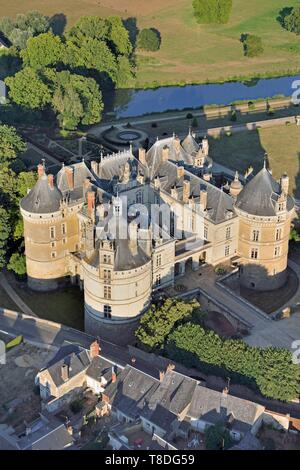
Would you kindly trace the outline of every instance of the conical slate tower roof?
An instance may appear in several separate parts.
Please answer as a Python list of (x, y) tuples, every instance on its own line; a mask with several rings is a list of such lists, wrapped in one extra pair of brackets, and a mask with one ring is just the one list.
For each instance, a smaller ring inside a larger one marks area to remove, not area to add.
[[(280, 185), (273, 177), (267, 168), (265, 167), (248, 183), (245, 186), (237, 198), (236, 207), (249, 214), (260, 216), (276, 216), (276, 203), (281, 193)], [(294, 204), (292, 198), (288, 195), (287, 204), (287, 209), (291, 210)]]
[(191, 133), (190, 130), (188, 134), (182, 142), (182, 146), (185, 151), (189, 154), (191, 154), (195, 153), (199, 150), (199, 146), (195, 139)]
[(43, 174), (38, 180), (34, 187), (31, 190), (21, 201), (21, 208), (30, 213), (45, 214), (55, 212), (59, 210), (62, 197), (60, 192), (55, 185), (50, 185), (46, 174)]

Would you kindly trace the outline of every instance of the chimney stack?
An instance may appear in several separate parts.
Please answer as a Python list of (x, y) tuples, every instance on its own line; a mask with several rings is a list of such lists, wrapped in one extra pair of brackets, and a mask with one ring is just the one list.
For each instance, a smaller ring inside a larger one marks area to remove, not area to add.
[(73, 168), (69, 167), (66, 167), (65, 169), (66, 171), (68, 186), (70, 190), (73, 190), (74, 188), (74, 175)]
[(146, 165), (146, 150), (143, 148), (139, 148), (139, 161), (141, 164)]
[(288, 194), (289, 186), (289, 178), (286, 173), (282, 175), (280, 180), (281, 192), (287, 195)]
[(159, 373), (159, 381), (162, 382), (163, 381), (165, 376), (165, 372), (160, 370)]
[(92, 360), (95, 357), (99, 356), (101, 350), (100, 345), (98, 341), (99, 340), (95, 340), (90, 346), (90, 356)]
[(61, 367), (61, 375), (62, 379), (64, 382), (68, 381), (69, 377), (69, 368), (67, 364), (63, 364)]
[(112, 367), (112, 375), (111, 379), (112, 383), (115, 383), (117, 379), (117, 376), (115, 371), (115, 367), (113, 365)]
[(88, 213), (89, 217), (91, 217), (92, 218), (95, 206), (95, 192), (93, 191), (88, 191), (87, 195)]
[(181, 166), (177, 166), (177, 178), (179, 179), (184, 176), (184, 166), (180, 165)]
[(40, 178), (44, 175), (45, 171), (44, 165), (40, 163), (39, 165), (38, 163), (37, 169), (38, 177)]
[(190, 181), (188, 180), (184, 180), (183, 185), (183, 201), (185, 204), (188, 203), (190, 196)]
[(91, 168), (93, 172), (97, 175), (98, 175), (98, 171), (99, 171), (98, 167), (98, 163), (99, 162), (93, 161), (91, 163)]
[(205, 189), (200, 189), (200, 208), (203, 212), (204, 211), (207, 209), (207, 190)]
[(54, 187), (54, 176), (51, 174), (49, 174), (48, 177), (48, 184), (51, 189), (55, 188)]
[(162, 150), (162, 159), (163, 161), (167, 161), (169, 157), (169, 147), (166, 145), (165, 145)]

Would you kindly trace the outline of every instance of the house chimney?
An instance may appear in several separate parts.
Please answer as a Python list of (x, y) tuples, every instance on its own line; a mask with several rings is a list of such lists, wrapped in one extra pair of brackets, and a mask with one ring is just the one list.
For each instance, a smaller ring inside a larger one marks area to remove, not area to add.
[(95, 207), (95, 192), (91, 191), (88, 191), (87, 195), (88, 213), (89, 217), (91, 217), (92, 219), (94, 209)]
[(61, 375), (62, 379), (64, 382), (68, 381), (69, 377), (69, 366), (67, 364), (63, 364), (61, 367)]
[(51, 189), (55, 188), (54, 187), (54, 176), (51, 174), (49, 174), (48, 177), (48, 184)]
[(177, 166), (177, 178), (179, 179), (184, 176), (184, 166), (180, 165), (181, 166)]
[(183, 185), (183, 201), (184, 203), (188, 203), (190, 196), (190, 181), (188, 180), (184, 180)]
[(167, 372), (169, 372), (175, 369), (175, 364), (170, 364), (172, 363), (168, 364), (166, 371)]
[(163, 381), (165, 376), (165, 372), (160, 370), (159, 373), (159, 381), (162, 382)]
[(117, 377), (114, 366), (112, 366), (112, 374), (111, 379), (112, 383), (115, 383), (117, 379)]
[(174, 139), (174, 146), (176, 151), (179, 152), (180, 148), (180, 140), (178, 136), (177, 135)]
[(91, 186), (91, 182), (89, 178), (85, 178), (83, 185), (84, 185), (84, 189), (87, 191), (89, 190)]
[(222, 394), (227, 396), (229, 392), (229, 391), (228, 387), (226, 387), (222, 390)]
[(94, 161), (92, 161), (91, 164), (91, 168), (93, 172), (97, 175), (98, 175), (98, 162)]
[(280, 181), (281, 192), (287, 195), (288, 194), (289, 186), (289, 178), (286, 173), (282, 175)]
[(106, 403), (109, 403), (110, 399), (109, 401), (109, 396), (105, 395), (107, 394), (102, 393), (101, 398), (102, 401)]
[(200, 192), (200, 208), (203, 212), (204, 211), (207, 209), (207, 190), (205, 189), (201, 189)]
[(163, 161), (167, 161), (169, 157), (169, 147), (166, 145), (165, 145), (162, 150), (162, 159)]
[(155, 180), (154, 181), (154, 185), (155, 189), (159, 189), (161, 185), (159, 176), (156, 176)]
[(68, 185), (69, 189), (72, 190), (74, 189), (74, 175), (73, 168), (69, 167), (66, 167), (66, 173)]
[(139, 148), (139, 161), (141, 164), (146, 165), (146, 150), (143, 148)]
[(177, 199), (178, 195), (178, 192), (175, 184), (171, 189), (171, 197), (174, 197), (172, 198)]
[(128, 228), (129, 242), (129, 246), (132, 252), (132, 253), (136, 254), (137, 252), (137, 244), (138, 232), (138, 228), (137, 224), (135, 220), (134, 220), (129, 224)]
[(99, 340), (95, 340), (90, 346), (90, 356), (92, 360), (95, 357), (99, 356), (101, 350), (100, 345), (98, 341)]
[(44, 175), (45, 171), (44, 165), (40, 163), (39, 165), (38, 163), (37, 169), (38, 177), (40, 178)]

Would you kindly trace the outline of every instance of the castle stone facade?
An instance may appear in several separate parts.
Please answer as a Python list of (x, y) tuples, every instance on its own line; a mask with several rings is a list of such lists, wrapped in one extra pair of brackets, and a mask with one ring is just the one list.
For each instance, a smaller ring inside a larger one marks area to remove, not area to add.
[(260, 290), (276, 289), (285, 282), (290, 224), (294, 206), (293, 200), (288, 194), (288, 178), (285, 174), (277, 183), (265, 166), (255, 177), (240, 178), (238, 174), (232, 175), (230, 184), (218, 185), (217, 176), (219, 169), (209, 156), (209, 148), (207, 138), (199, 144), (190, 132), (182, 142), (177, 136), (156, 141), (148, 151), (141, 148), (137, 159), (131, 149), (93, 161), (89, 168), (84, 161), (61, 168), (55, 179), (52, 175), (47, 175), (43, 165), (38, 166), (39, 179), (34, 187), (21, 202), (21, 212), (23, 217), (28, 281), (31, 289), (42, 290), (54, 289), (67, 279), (84, 289), (86, 330), (94, 334), (104, 323), (110, 325), (134, 322), (149, 306), (153, 292), (173, 284), (175, 277), (184, 275), (187, 266), (196, 271), (203, 262), (214, 265), (234, 260), (239, 262), (241, 283), (251, 289)]

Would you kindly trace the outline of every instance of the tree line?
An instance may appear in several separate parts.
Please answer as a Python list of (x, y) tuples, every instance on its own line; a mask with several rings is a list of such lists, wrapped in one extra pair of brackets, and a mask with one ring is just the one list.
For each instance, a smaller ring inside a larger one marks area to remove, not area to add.
[(5, 125), (0, 125), (0, 269), (6, 266), (21, 276), (26, 273), (26, 266), (24, 253), (23, 226), (23, 222), (19, 207), (20, 200), (27, 194), (27, 190), (33, 187), (36, 181), (36, 173), (25, 171), (25, 167), (20, 157), (27, 147), (23, 139), (19, 136), (14, 127)]
[(247, 385), (258, 391), (265, 397), (286, 401), (299, 397), (300, 389), (300, 373), (299, 366), (293, 363), (290, 351), (272, 347), (265, 348), (248, 346), (243, 340), (231, 339), (222, 339), (214, 331), (204, 329), (199, 323), (200, 307), (198, 302), (186, 302), (174, 299), (166, 299), (157, 305), (153, 305), (141, 319), (140, 327), (136, 330), (136, 335), (142, 346), (148, 350), (162, 353), (174, 360), (183, 363), (189, 367), (195, 367), (207, 374), (219, 375), (225, 378), (231, 377), (233, 381)]

